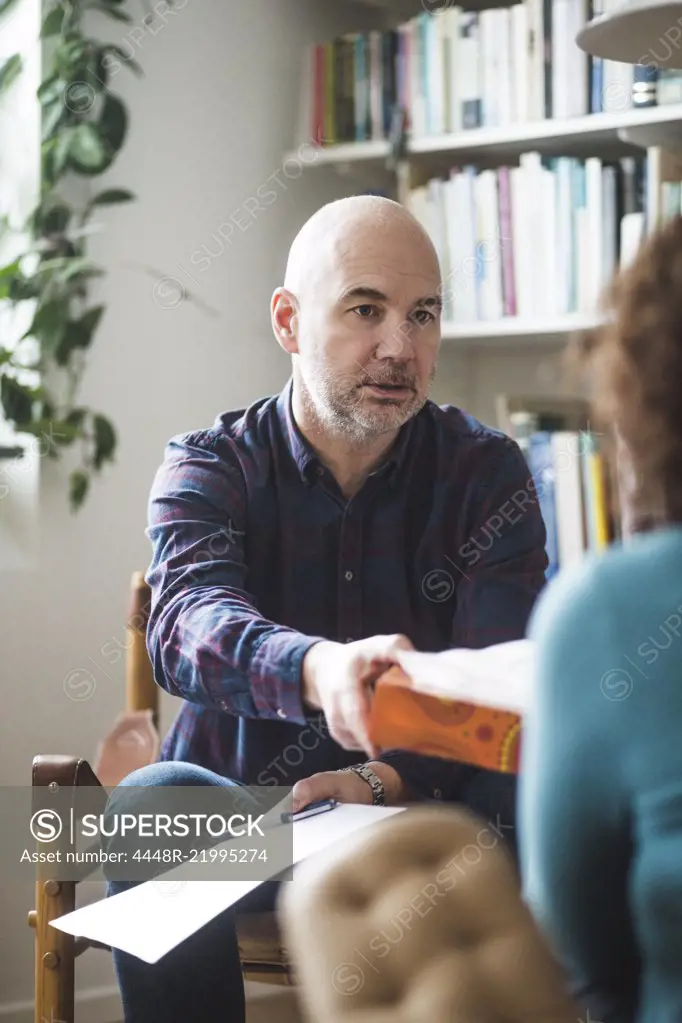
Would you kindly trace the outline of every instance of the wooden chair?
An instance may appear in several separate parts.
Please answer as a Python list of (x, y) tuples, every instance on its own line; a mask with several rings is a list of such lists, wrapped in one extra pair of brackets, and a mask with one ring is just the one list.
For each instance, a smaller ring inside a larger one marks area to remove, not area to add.
[[(36, 908), (28, 913), (29, 925), (35, 929), (35, 1023), (54, 1020), (63, 1023), (74, 1023), (75, 959), (90, 946), (109, 950), (108, 946), (66, 934), (50, 926), (52, 920), (74, 910), (76, 897), (76, 881), (57, 881), (50, 875), (54, 868), (49, 864), (38, 864), (36, 879)], [(142, 573), (134, 573), (132, 581), (132, 593), (127, 625), (126, 704), (128, 710), (152, 710), (154, 724), (158, 725), (158, 693), (146, 647), (146, 631), (150, 608), (150, 592)], [(237, 930), (241, 963), (245, 979), (280, 985), (292, 985), (294, 980), (280, 936), (275, 913), (237, 914)], [(79, 757), (40, 755), (34, 758), (32, 768), (33, 788), (46, 787), (99, 786), (100, 782), (87, 761)]]

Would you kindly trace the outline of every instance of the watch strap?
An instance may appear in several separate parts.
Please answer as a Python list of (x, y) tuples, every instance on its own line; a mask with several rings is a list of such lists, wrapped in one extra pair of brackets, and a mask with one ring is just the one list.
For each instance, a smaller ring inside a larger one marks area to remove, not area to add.
[(385, 806), (385, 790), (383, 782), (372, 768), (364, 763), (341, 769), (344, 771), (350, 771), (355, 773), (370, 785), (372, 792), (372, 801), (373, 805)]

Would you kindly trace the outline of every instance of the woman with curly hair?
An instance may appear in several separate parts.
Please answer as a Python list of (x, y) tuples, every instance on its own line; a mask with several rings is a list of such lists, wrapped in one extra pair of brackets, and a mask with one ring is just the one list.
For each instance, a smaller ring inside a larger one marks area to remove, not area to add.
[(538, 641), (537, 703), (525, 726), (520, 802), (520, 845), (526, 897), (572, 983), (572, 992), (589, 1010), (588, 1019), (608, 1023), (671, 1023), (682, 1020), (682, 218), (676, 218), (646, 240), (634, 262), (617, 276), (604, 297), (604, 325), (583, 340), (580, 352), (595, 394), (594, 407), (603, 430), (614, 439), (625, 490), (626, 537), (606, 552), (558, 576), (542, 594), (531, 619), (530, 635)]

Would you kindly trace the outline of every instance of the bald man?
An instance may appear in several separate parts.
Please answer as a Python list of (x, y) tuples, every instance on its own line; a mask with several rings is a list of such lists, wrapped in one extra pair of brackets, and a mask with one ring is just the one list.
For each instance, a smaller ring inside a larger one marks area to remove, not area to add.
[[(452, 406), (440, 407), (427, 400), (440, 344), (441, 281), (436, 253), (425, 231), (403, 207), (384, 198), (360, 196), (328, 204), (307, 221), (291, 246), (284, 282), (271, 297), (271, 319), (276, 340), (292, 359), (292, 375), (282, 393), (220, 416), (213, 427), (172, 439), (152, 489), (148, 533), (154, 553), (148, 577), (154, 596), (147, 642), (158, 685), (185, 701), (163, 745), (159, 763), (130, 775), (124, 786), (205, 785), (293, 786), (295, 807), (332, 796), (346, 802), (400, 804), (413, 799), (463, 802), (514, 837), (514, 778), (399, 750), (375, 750), (367, 733), (372, 684), (402, 649), (442, 650), (454, 646), (478, 647), (521, 637), (546, 569), (544, 530), (522, 455), (515, 443)], [(114, 953), (128, 1023), (214, 1019), (242, 1023), (244, 999), (232, 912), (228, 910), (153, 967), (121, 952)], [(272, 907), (273, 885), (263, 885), (240, 908)], [(133, 883), (122, 877), (109, 885), (112, 894)]]

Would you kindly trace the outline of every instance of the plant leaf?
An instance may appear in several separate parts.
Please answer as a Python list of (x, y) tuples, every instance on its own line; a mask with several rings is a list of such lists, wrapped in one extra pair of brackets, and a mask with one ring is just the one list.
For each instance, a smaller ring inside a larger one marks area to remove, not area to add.
[(76, 349), (87, 349), (92, 342), (94, 333), (104, 311), (103, 305), (90, 308), (79, 320), (72, 320), (67, 322), (54, 350), (54, 358), (58, 365), (63, 366), (67, 365), (72, 352)]
[(121, 147), (125, 138), (127, 130), (127, 112), (123, 103), (115, 95), (107, 94), (100, 114), (99, 127), (100, 134), (114, 151), (118, 151)]
[(95, 444), (94, 461), (95, 467), (98, 471), (106, 460), (112, 461), (116, 445), (116, 434), (112, 423), (105, 417), (96, 413), (93, 417), (93, 424)]
[(76, 330), (78, 338), (77, 347), (85, 348), (91, 343), (92, 335), (95, 331), (104, 312), (104, 304), (90, 308), (78, 321), (72, 321), (72, 325)]
[(69, 446), (82, 434), (81, 425), (82, 420), (71, 419), (67, 418), (60, 420), (50, 419), (47, 434), (51, 441), (53, 446)]
[(43, 110), (42, 137), (44, 141), (51, 138), (54, 134), (59, 124), (67, 116), (67, 111), (60, 96), (60, 98), (45, 106)]
[(45, 235), (52, 235), (63, 234), (67, 229), (72, 213), (71, 209), (67, 204), (58, 201), (53, 203), (46, 208), (41, 218), (40, 229)]
[(97, 194), (89, 203), (89, 208), (98, 205), (110, 205), (133, 201), (136, 197), (130, 190), (111, 188), (103, 191)]
[(56, 275), (62, 283), (77, 274), (85, 274), (89, 276), (99, 276), (104, 272), (85, 256), (61, 257), (47, 259), (40, 263), (36, 271), (37, 275)]
[(0, 269), (0, 300), (11, 298), (11, 289), (15, 280), (21, 275), (20, 266), (20, 260), (16, 259), (11, 263), (6, 265)]
[(17, 0), (0, 0), (0, 16), (6, 13), (14, 4)]
[(98, 173), (105, 169), (110, 160), (105, 141), (101, 134), (93, 124), (88, 122), (84, 122), (74, 128), (69, 147), (69, 163), (77, 169), (86, 173), (91, 172)]
[(117, 59), (116, 63), (120, 63), (130, 68), (134, 73), (140, 77), (144, 76), (144, 72), (139, 63), (125, 53), (122, 47), (112, 44), (107, 44), (100, 49), (100, 63), (109, 70), (110, 66), (110, 62), (107, 58), (108, 54), (113, 54)]
[[(39, 287), (35, 277), (30, 278), (25, 276), (19, 271), (15, 277), (9, 278), (8, 285), (8, 292), (6, 296), (11, 302), (15, 303), (26, 300), (36, 298), (39, 293)], [(0, 296), (2, 293), (2, 283), (0, 280)]]
[(42, 24), (40, 35), (41, 38), (46, 38), (60, 33), (64, 19), (64, 10), (60, 4), (57, 4), (46, 16)]
[(90, 478), (89, 474), (82, 470), (75, 470), (70, 474), (69, 481), (69, 492), (71, 509), (74, 513), (82, 506), (88, 491), (90, 482)]
[(57, 137), (54, 147), (52, 159), (52, 172), (55, 178), (59, 177), (63, 173), (69, 158), (72, 141), (75, 130), (74, 128), (63, 129)]
[(8, 89), (21, 72), (22, 68), (22, 59), (20, 54), (14, 54), (0, 66), (0, 94)]
[(14, 276), (18, 273), (20, 266), (20, 259), (19, 257), (12, 262), (4, 266), (0, 267), (0, 281)]
[(37, 97), (43, 105), (53, 102), (62, 96), (66, 83), (60, 80), (58, 75), (52, 74), (42, 81), (37, 91)]
[(69, 306), (67, 301), (53, 300), (40, 305), (36, 311), (31, 324), (20, 340), (29, 337), (34, 337), (49, 348), (56, 348), (68, 320)]
[(0, 399), (6, 418), (17, 423), (24, 423), (31, 420), (35, 390), (22, 384), (14, 378), (4, 374), (0, 379)]
[(64, 421), (70, 426), (80, 430), (84, 420), (87, 410), (84, 408), (76, 407), (69, 412)]

